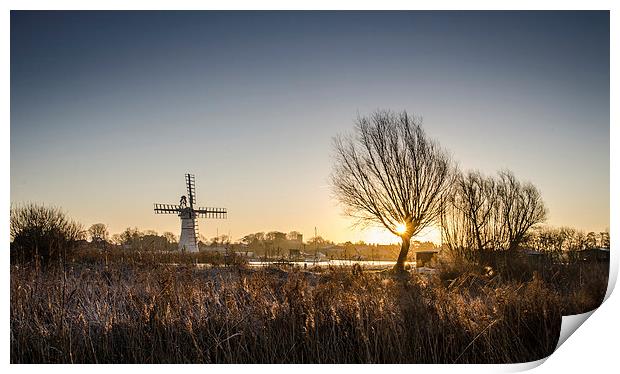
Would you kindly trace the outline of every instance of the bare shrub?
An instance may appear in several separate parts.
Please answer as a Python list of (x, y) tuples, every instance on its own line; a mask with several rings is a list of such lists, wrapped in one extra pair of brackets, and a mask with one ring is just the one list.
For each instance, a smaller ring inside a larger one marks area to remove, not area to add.
[(10, 216), (11, 256), (12, 261), (24, 262), (42, 260), (45, 265), (55, 259), (63, 258), (73, 250), (76, 242), (86, 237), (82, 225), (70, 219), (60, 208), (31, 203), (20, 206), (11, 209)]

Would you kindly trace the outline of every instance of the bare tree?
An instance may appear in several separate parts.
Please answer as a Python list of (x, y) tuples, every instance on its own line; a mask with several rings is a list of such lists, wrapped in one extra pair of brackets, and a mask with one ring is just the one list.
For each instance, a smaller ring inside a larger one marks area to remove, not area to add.
[(129, 248), (133, 250), (142, 250), (142, 238), (145, 234), (136, 227), (132, 228), (128, 226), (120, 235), (122, 244), (125, 248)]
[(217, 236), (210, 239), (211, 246), (225, 245), (229, 245), (231, 242), (231, 240), (229, 236), (224, 234)]
[(453, 188), (447, 199), (447, 203), (442, 218), (442, 234), (446, 242), (452, 249), (456, 249), (462, 252), (474, 249), (481, 251), (495, 247), (498, 239), (497, 220), (497, 197), (496, 184), (493, 178), (484, 176), (478, 171), (465, 174), (457, 174)]
[(529, 248), (541, 251), (556, 252), (560, 253), (564, 251), (578, 251), (586, 248), (586, 235), (583, 231), (568, 227), (552, 228), (554, 227), (537, 226), (529, 231), (525, 243)]
[(171, 232), (167, 231), (168, 232), (164, 232), (162, 235), (166, 240), (168, 243), (169, 244), (177, 244), (177, 238), (175, 234)]
[(609, 249), (610, 247), (610, 235), (608, 230), (605, 231), (600, 233), (600, 246), (603, 248)]
[(557, 233), (549, 231), (543, 232), (530, 239), (525, 236), (533, 226), (544, 221), (546, 216), (546, 211), (539, 192), (532, 184), (519, 182), (510, 171), (501, 171), (496, 178), (482, 176), (478, 171), (457, 176), (451, 193), (447, 200), (442, 221), (442, 237), (449, 247), (462, 253), (468, 253), (473, 250), (480, 252), (490, 250), (515, 249), (526, 239), (537, 247), (541, 246), (546, 248), (555, 247), (561, 248), (563, 243), (557, 239), (565, 240), (574, 234), (566, 232)]
[(575, 233), (573, 238), (572, 243), (571, 249), (576, 250), (581, 250), (585, 248), (586, 236), (584, 232), (579, 230), (575, 230)]
[(321, 246), (333, 244), (332, 242), (323, 238), (322, 236), (318, 235), (319, 236), (312, 237), (308, 240), (307, 244), (310, 246), (314, 247), (315, 246)]
[(597, 240), (596, 236), (597, 236), (595, 232), (589, 232), (586, 237), (586, 248), (588, 249), (592, 249), (597, 247)]
[(117, 233), (111, 236), (110, 241), (112, 244), (117, 245), (119, 246), (123, 244), (123, 240), (121, 235)]
[(303, 236), (300, 232), (296, 231), (292, 231), (287, 234), (287, 239), (290, 240), (296, 241), (297, 240), (302, 240), (300, 239), (304, 237)]
[(381, 225), (402, 239), (401, 249), (394, 270), (404, 272), (404, 263), (407, 257), (411, 238), (424, 229), (438, 222), (452, 179), (452, 162), (448, 154), (434, 141), (428, 138), (421, 126), (421, 119), (410, 115), (406, 112), (398, 113), (382, 110), (374, 113), (367, 117), (357, 117), (354, 135), (336, 137), (334, 142), (335, 162), (331, 178), (332, 191), (337, 200), (343, 205), (345, 214), (356, 219), (356, 223), (364, 225)]
[(508, 250), (515, 250), (524, 239), (527, 232), (532, 226), (545, 221), (547, 212), (539, 192), (537, 188), (532, 184), (528, 182), (524, 183), (519, 182), (511, 171), (502, 171), (499, 172), (498, 193), (500, 212), (503, 224), (501, 227), (505, 229), (504, 242)]
[(102, 223), (97, 223), (92, 225), (91, 225), (88, 231), (91, 241), (91, 242), (96, 243), (100, 243), (108, 240), (109, 233), (106, 225)]

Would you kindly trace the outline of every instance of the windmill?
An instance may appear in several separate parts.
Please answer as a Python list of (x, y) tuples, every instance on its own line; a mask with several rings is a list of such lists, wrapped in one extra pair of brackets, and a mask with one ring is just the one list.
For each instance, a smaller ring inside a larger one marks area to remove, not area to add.
[(226, 208), (211, 208), (199, 207), (195, 209), (196, 197), (195, 176), (192, 174), (185, 174), (187, 190), (187, 196), (181, 196), (179, 205), (154, 203), (154, 210), (156, 214), (177, 214), (181, 220), (181, 233), (179, 241), (179, 249), (183, 251), (194, 252), (198, 252), (197, 238), (198, 232), (198, 228), (196, 222), (196, 218), (200, 217), (205, 218), (226, 218), (227, 214)]

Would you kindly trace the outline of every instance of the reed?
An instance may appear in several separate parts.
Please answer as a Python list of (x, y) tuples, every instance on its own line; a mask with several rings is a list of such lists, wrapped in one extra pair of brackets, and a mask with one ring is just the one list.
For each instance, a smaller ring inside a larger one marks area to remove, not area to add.
[[(324, 268), (319, 271), (285, 270), (275, 268), (251, 269), (240, 266), (203, 268), (184, 261), (169, 264), (116, 257), (112, 260), (97, 256), (43, 269), (28, 265), (12, 265), (10, 293), (11, 363), (507, 363), (537, 360), (552, 353), (559, 335), (561, 314), (589, 311), (600, 304), (606, 288), (608, 264), (595, 263), (566, 265), (559, 269), (564, 273), (546, 277), (534, 272), (528, 281), (509, 280), (461, 264), (434, 276), (413, 275), (403, 278), (349, 268)], [(567, 277), (571, 282), (556, 282)]]

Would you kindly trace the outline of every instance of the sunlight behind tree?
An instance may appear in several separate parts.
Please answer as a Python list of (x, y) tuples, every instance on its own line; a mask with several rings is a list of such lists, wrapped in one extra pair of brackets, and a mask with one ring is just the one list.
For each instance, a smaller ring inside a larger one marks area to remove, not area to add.
[(386, 110), (379, 110), (367, 117), (357, 118), (354, 136), (338, 136), (334, 141), (335, 161), (331, 179), (332, 190), (337, 200), (343, 205), (345, 214), (356, 219), (357, 223), (363, 225), (381, 225), (402, 239), (402, 246), (394, 270), (398, 272), (404, 271), (404, 263), (407, 257), (411, 238), (419, 233), (424, 229), (437, 223), (441, 215), (443, 203), (451, 186), (453, 167), (451, 158), (435, 141), (427, 137), (421, 126), (421, 119), (411, 116), (405, 111), (398, 113)]

